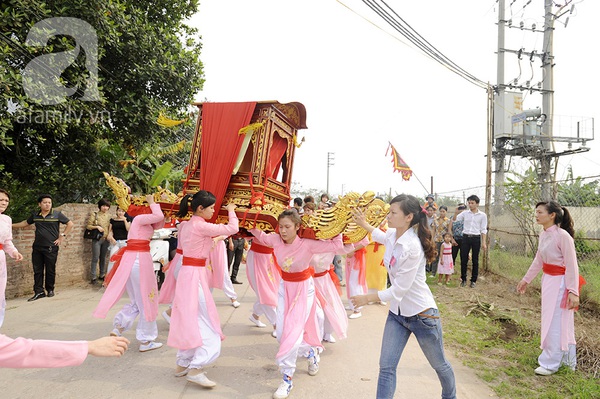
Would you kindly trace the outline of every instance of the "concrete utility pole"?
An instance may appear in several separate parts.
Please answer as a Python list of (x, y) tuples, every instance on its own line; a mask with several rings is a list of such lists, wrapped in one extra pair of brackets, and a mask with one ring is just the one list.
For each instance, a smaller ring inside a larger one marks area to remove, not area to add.
[[(501, 105), (505, 103), (504, 73), (505, 51), (504, 53), (505, 43), (505, 0), (498, 0), (498, 39), (497, 43), (498, 47), (497, 60), (497, 93), (498, 101)], [(505, 170), (505, 156), (504, 147), (506, 138), (496, 138), (493, 133), (491, 140), (495, 140), (495, 144), (497, 151), (494, 157), (495, 163), (495, 189), (494, 198), (497, 209), (501, 209), (504, 203), (505, 193), (504, 185), (505, 177), (504, 168)], [(505, 119), (499, 115), (494, 115), (492, 108), (492, 116), (493, 126), (497, 126), (500, 132), (504, 132), (505, 128), (504, 123)], [(495, 119), (497, 116), (498, 120)]]
[(553, 139), (554, 108), (553, 77), (553, 48), (554, 16), (552, 13), (553, 0), (544, 0), (544, 9), (545, 17), (543, 43), (542, 66), (544, 73), (542, 100), (542, 113), (546, 117), (541, 126), (541, 134), (544, 138), (541, 142), (543, 149), (543, 155), (540, 159), (540, 163), (539, 180), (541, 184), (541, 196), (543, 200), (549, 200), (553, 199), (552, 181), (551, 174), (551, 163), (554, 157), (550, 154), (551, 150), (551, 143)]

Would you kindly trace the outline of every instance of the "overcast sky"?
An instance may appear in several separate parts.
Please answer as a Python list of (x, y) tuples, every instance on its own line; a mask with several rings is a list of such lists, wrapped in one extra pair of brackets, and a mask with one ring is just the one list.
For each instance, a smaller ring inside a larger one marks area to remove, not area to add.
[[(203, 42), (202, 60), (206, 77), (205, 89), (196, 96), (198, 101), (298, 101), (306, 106), (308, 128), (299, 134), (307, 140), (296, 153), (292, 180), (303, 187), (325, 191), (327, 183), (327, 153), (334, 152), (335, 162), (329, 172), (329, 191), (334, 195), (354, 191), (406, 193), (424, 197), (433, 180), (434, 193), (461, 197), (475, 192), (484, 199), (486, 170), (486, 92), (451, 72), (418, 51), (359, 0), (203, 0), (191, 24), (199, 29)], [(467, 0), (456, 2), (444, 0), (412, 1), (388, 0), (388, 4), (425, 39), (457, 64), (484, 82), (496, 83), (497, 3), (493, 0)], [(600, 117), (598, 94), (600, 89), (598, 45), (600, 5), (598, 1), (578, 1), (566, 28), (560, 23), (556, 23), (554, 55), (555, 114), (580, 117)], [(565, 178), (570, 164), (576, 176), (600, 176), (599, 142), (595, 140), (588, 143), (589, 152), (560, 158), (557, 179)], [(516, 26), (522, 20), (526, 26), (543, 24), (543, 0), (535, 0), (523, 9), (528, 0), (517, 0), (506, 13)], [(513, 29), (507, 36), (506, 48), (541, 49), (542, 35)], [(409, 182), (403, 181), (399, 173), (392, 173), (391, 156), (385, 157), (388, 142), (392, 143), (415, 173)], [(521, 61), (521, 80), (541, 81), (539, 60), (532, 68), (528, 61)], [(506, 55), (506, 80), (517, 78), (519, 74), (517, 57)], [(525, 108), (541, 107), (541, 95), (526, 93)], [(513, 158), (509, 166), (520, 173), (530, 165), (525, 159)]]

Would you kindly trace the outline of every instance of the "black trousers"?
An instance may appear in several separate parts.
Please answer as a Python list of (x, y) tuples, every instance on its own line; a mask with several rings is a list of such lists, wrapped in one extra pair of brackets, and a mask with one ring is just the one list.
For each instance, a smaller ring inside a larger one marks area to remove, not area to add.
[(34, 277), (34, 293), (37, 294), (44, 293), (44, 274), (45, 276), (45, 287), (46, 291), (53, 291), (55, 286), (56, 264), (59, 248), (58, 246), (44, 247), (35, 247), (34, 245), (32, 253), (32, 258)]
[(458, 239), (455, 238), (457, 245), (452, 247), (452, 254), (453, 264), (456, 265), (456, 260), (457, 256), (461, 249), (462, 243), (462, 238)]
[(461, 261), (461, 280), (466, 282), (467, 278), (467, 270), (468, 256), (470, 251), (472, 250), (472, 269), (471, 282), (476, 282), (478, 277), (479, 259), (479, 254), (481, 246), (481, 236), (469, 236), (463, 235), (463, 237), (460, 251)]
[(233, 239), (234, 246), (234, 250), (229, 250), (229, 246), (227, 249), (228, 268), (231, 272), (230, 276), (232, 281), (237, 279), (240, 264), (243, 257), (244, 245), (244, 238), (240, 239)]

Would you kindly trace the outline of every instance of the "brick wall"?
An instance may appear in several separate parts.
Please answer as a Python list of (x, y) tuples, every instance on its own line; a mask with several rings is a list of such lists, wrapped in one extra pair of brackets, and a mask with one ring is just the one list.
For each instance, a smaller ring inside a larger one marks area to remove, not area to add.
[[(60, 247), (56, 269), (56, 290), (69, 286), (87, 284), (89, 280), (91, 256), (91, 240), (84, 240), (83, 235), (89, 214), (98, 209), (96, 204), (65, 204), (54, 209), (62, 211), (74, 224), (73, 228), (67, 238)], [(24, 229), (13, 229), (13, 242), (24, 258), (22, 262), (16, 262), (7, 255), (7, 278), (6, 297), (11, 298), (33, 294), (33, 267), (31, 261), (31, 252), (35, 231), (34, 224)], [(60, 231), (64, 232), (65, 226), (61, 224)], [(115, 211), (113, 206), (109, 212)], [(13, 220), (13, 222), (20, 222), (20, 220)]]

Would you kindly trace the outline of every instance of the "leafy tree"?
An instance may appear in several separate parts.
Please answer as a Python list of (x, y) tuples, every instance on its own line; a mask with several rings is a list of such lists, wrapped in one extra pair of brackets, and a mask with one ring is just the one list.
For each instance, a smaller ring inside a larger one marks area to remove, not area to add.
[(506, 209), (512, 213), (525, 239), (526, 251), (528, 247), (534, 254), (537, 250), (537, 240), (535, 220), (532, 215), (536, 204), (541, 195), (540, 187), (535, 169), (531, 168), (521, 175), (514, 173), (516, 179), (508, 178), (505, 184), (505, 203)]
[(600, 206), (600, 192), (599, 181), (595, 180), (588, 183), (584, 183), (584, 179), (581, 177), (574, 178), (572, 168), (569, 166), (568, 178), (566, 183), (559, 185), (557, 199), (560, 204), (564, 206), (589, 207), (595, 207)]
[[(156, 148), (165, 148), (175, 143), (172, 129), (166, 129), (155, 123), (160, 111), (176, 119), (184, 119), (195, 94), (203, 85), (203, 66), (199, 59), (201, 47), (197, 32), (183, 23), (197, 11), (199, 2), (195, 0), (152, 0), (141, 2), (130, 0), (98, 0), (94, 2), (79, 0), (50, 0), (44, 1), (8, 0), (0, 4), (0, 93), (0, 101), (8, 106), (0, 108), (0, 186), (11, 188), (13, 198), (22, 198), (33, 207), (38, 193), (47, 192), (53, 194), (56, 203), (94, 200), (109, 193), (101, 171), (117, 174), (121, 168), (106, 148), (126, 148), (140, 155), (147, 143)], [(74, 94), (61, 103), (46, 105), (27, 94), (25, 87), (30, 82), (25, 72), (36, 57), (75, 51), (78, 45), (73, 37), (51, 33), (46, 46), (26, 45), (27, 36), (34, 24), (52, 17), (71, 17), (88, 22), (96, 32), (98, 44), (98, 101), (83, 101), (87, 89), (93, 86), (94, 78), (86, 63), (91, 54), (81, 50), (70, 65), (60, 69), (59, 81), (66, 87), (76, 89)]]

